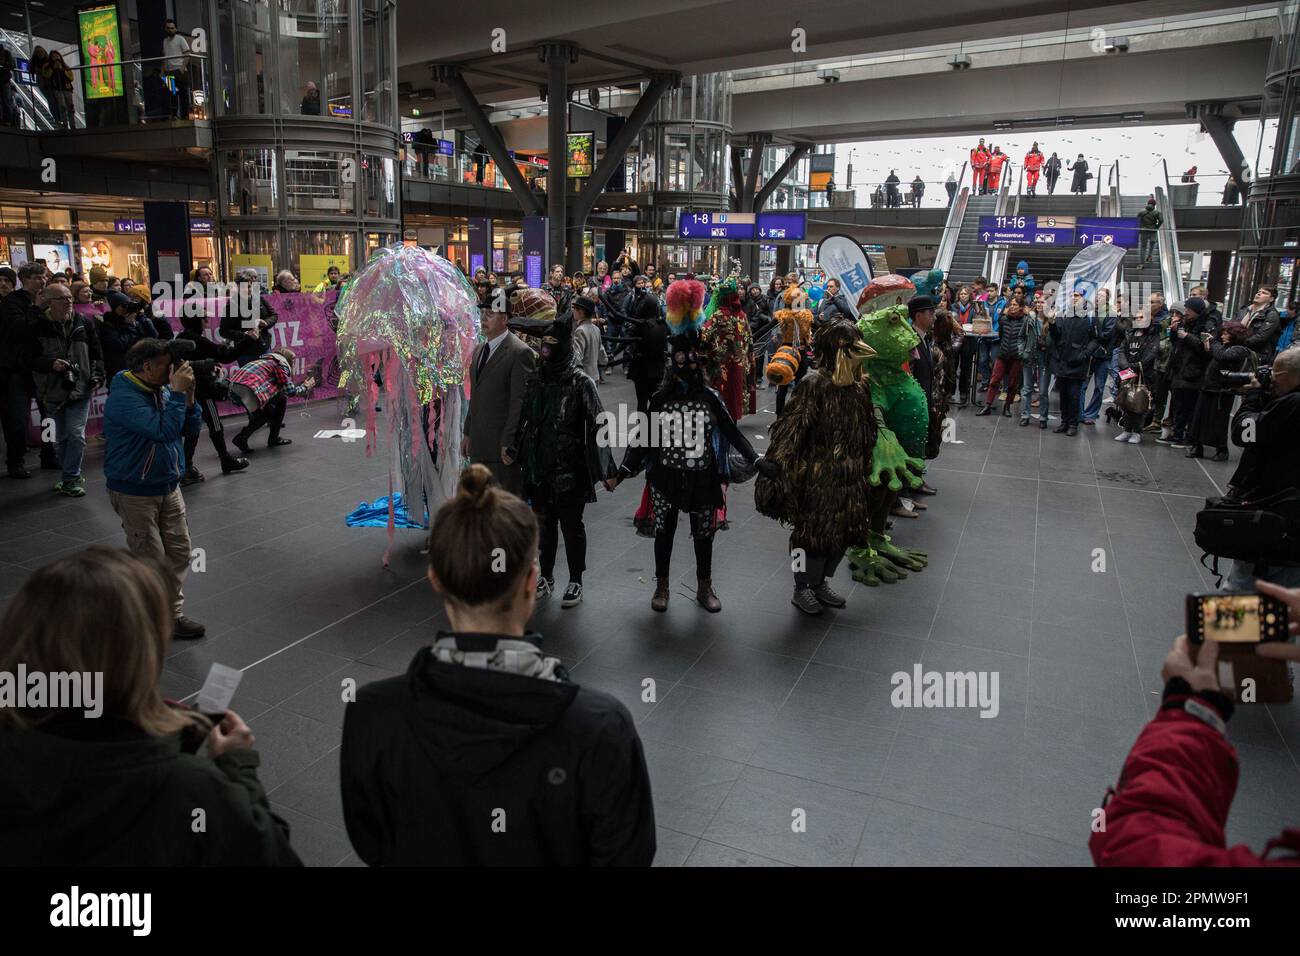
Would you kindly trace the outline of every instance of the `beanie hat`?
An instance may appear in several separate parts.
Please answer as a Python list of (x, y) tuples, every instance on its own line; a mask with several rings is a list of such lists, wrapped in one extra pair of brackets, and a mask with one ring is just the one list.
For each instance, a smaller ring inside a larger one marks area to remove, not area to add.
[(1199, 316), (1203, 315), (1209, 310), (1209, 305), (1205, 299), (1197, 297), (1191, 297), (1186, 300), (1184, 304), (1185, 308)]
[(93, 266), (89, 273), (90, 281), (92, 285), (102, 282), (107, 282), (109, 275), (108, 271), (102, 266)]

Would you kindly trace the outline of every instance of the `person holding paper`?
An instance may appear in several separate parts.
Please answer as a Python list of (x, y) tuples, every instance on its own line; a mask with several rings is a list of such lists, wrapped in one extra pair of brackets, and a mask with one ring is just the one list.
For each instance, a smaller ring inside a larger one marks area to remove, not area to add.
[(289, 842), (289, 824), (272, 812), (258, 773), (259, 758), (249, 726), (222, 703), (206, 713), (224, 712), (218, 720), (167, 701), (157, 682), (172, 639), (171, 576), (161, 563), (118, 549), (97, 545), (58, 559), (33, 573), (10, 602), (0, 623), (0, 672), (61, 672), (75, 661), (73, 696), (60, 707), (34, 706), (0, 707), (0, 866), (297, 866), (302, 864)]

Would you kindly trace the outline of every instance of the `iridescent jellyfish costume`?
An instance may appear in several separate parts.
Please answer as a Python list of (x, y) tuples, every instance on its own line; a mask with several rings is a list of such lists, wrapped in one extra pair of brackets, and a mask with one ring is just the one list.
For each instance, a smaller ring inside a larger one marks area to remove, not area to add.
[(452, 262), (417, 246), (396, 245), (377, 250), (341, 296), (336, 306), (340, 386), (357, 395), (367, 392), (366, 455), (372, 455), (378, 443), (376, 404), (382, 388), (394, 464), (390, 470), (389, 521), (390, 546), (394, 525), (394, 474), (400, 474), (401, 486), (411, 523), (423, 527), (441, 502), (454, 495), (461, 465), (459, 452), (468, 386), (468, 368), (480, 330), (477, 298), (467, 279)]

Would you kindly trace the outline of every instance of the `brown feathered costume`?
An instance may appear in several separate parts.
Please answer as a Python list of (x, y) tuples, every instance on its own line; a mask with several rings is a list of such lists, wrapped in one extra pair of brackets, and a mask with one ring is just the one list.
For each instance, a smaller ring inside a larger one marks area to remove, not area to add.
[(776, 479), (758, 477), (755, 488), (756, 510), (792, 528), (790, 546), (812, 554), (842, 554), (846, 547), (866, 541), (871, 528), (869, 472), (877, 428), (869, 385), (862, 371), (862, 361), (873, 353), (854, 324), (842, 320), (822, 329), (816, 340), (817, 369), (808, 373), (793, 392), (783, 412), (771, 428), (767, 458), (781, 467)]

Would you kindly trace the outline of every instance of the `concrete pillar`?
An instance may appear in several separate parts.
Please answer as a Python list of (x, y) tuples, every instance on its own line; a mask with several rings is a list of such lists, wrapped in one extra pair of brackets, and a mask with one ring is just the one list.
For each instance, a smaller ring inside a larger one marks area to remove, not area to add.
[(578, 50), (573, 44), (557, 42), (544, 44), (540, 52), (540, 58), (548, 67), (547, 101), (548, 153), (547, 196), (547, 210), (550, 244), (551, 264), (565, 261), (567, 194), (566, 134), (567, 130), (568, 86), (567, 81), (569, 64), (577, 62)]

